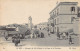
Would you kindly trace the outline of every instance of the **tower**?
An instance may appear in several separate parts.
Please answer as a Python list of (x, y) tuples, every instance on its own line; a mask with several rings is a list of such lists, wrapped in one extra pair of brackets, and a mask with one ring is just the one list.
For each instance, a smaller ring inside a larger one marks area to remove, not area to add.
[(31, 31), (32, 29), (32, 18), (33, 17), (29, 16), (28, 21), (28, 26)]

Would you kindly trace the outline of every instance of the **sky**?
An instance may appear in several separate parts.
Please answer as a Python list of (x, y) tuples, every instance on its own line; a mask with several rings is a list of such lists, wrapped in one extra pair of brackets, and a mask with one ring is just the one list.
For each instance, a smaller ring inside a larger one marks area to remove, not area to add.
[(54, 9), (54, 8), (57, 4), (55, 3), (59, 2), (57, 3), (61, 2), (65, 2), (63, 1), (70, 2), (68, 1), (72, 2), (72, 1), (80, 3), (79, 0), (0, 0), (0, 25), (6, 25), (15, 23), (19, 24), (28, 23), (28, 17), (31, 16), (32, 18), (32, 22), (34, 25), (37, 24), (44, 22), (48, 22), (48, 18), (51, 16), (49, 14), (52, 9)]

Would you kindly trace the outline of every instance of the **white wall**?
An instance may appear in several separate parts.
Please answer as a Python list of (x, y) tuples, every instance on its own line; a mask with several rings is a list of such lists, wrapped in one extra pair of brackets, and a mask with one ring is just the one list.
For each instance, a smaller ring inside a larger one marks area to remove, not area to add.
[(59, 18), (59, 23), (71, 23), (71, 18), (74, 17), (75, 17), (76, 19), (77, 15), (60, 15)]
[(80, 19), (74, 19), (73, 23), (74, 25), (73, 26), (73, 30), (75, 34), (80, 34), (80, 27), (79, 29), (80, 25)]
[(71, 7), (75, 7), (75, 13), (73, 14), (77, 14), (77, 6), (75, 5), (60, 5), (60, 14), (72, 14), (71, 9)]

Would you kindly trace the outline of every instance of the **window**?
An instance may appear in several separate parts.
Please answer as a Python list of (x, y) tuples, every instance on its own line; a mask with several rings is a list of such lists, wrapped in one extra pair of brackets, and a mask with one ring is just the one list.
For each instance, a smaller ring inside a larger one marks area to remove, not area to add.
[(59, 24), (59, 18), (57, 18), (57, 24)]
[(58, 10), (57, 8), (57, 16), (58, 14), (59, 8)]
[(56, 10), (55, 12), (55, 17), (56, 15)]
[(54, 22), (55, 22), (55, 26), (56, 24), (56, 18)]
[(54, 25), (55, 24), (51, 23), (51, 26), (54, 27)]
[(80, 17), (80, 7), (78, 7), (78, 17)]
[(75, 7), (71, 7), (71, 11), (74, 11), (75, 13)]
[(53, 14), (54, 16), (54, 11)]

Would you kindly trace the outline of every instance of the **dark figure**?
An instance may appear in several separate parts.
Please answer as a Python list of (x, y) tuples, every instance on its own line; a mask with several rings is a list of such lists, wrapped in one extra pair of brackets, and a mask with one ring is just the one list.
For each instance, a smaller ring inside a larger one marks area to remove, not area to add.
[(25, 38), (25, 34), (24, 36), (23, 34), (19, 36), (22, 36), (19, 38), (24, 39)]
[(57, 33), (57, 37), (59, 38), (56, 39), (60, 39), (60, 35), (61, 34)]
[(62, 34), (62, 38), (66, 40), (66, 35), (64, 31)]
[(41, 28), (40, 29), (41, 31)]
[(70, 35), (69, 38), (69, 44), (72, 44), (72, 39)]
[(38, 39), (40, 37), (39, 33), (38, 35)]
[(49, 30), (48, 35), (50, 38), (50, 32)]
[(6, 35), (4, 32), (4, 36), (7, 41), (9, 37), (7, 33)]
[(18, 46), (18, 43), (20, 43), (20, 39), (18, 38), (16, 38), (15, 41), (15, 46)]
[(12, 42), (15, 43), (15, 47), (16, 45), (17, 47), (20, 42), (20, 37), (19, 36), (15, 36), (15, 38), (14, 36)]
[(14, 44), (14, 41), (16, 37), (15, 35), (13, 36), (12, 37), (12, 41)]
[(66, 32), (67, 40), (69, 35), (69, 34), (70, 33)]
[(41, 38), (44, 38), (44, 35), (41, 31)]
[(60, 40), (60, 33), (58, 36)]
[(5, 39), (8, 40), (8, 36), (6, 36)]
[(33, 32), (33, 38), (35, 38), (35, 34)]

